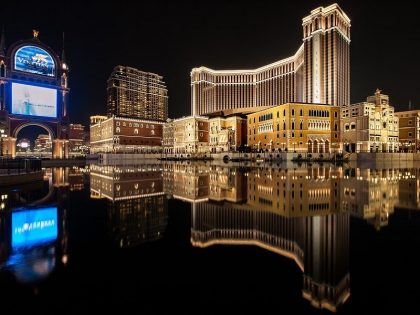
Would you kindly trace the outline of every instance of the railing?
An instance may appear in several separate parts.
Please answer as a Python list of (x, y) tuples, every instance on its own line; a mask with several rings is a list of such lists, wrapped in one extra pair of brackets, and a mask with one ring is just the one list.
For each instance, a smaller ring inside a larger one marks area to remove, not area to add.
[(0, 175), (12, 175), (30, 173), (40, 171), (42, 170), (41, 161), (40, 159), (29, 159), (17, 158), (13, 159), (9, 158), (0, 158)]

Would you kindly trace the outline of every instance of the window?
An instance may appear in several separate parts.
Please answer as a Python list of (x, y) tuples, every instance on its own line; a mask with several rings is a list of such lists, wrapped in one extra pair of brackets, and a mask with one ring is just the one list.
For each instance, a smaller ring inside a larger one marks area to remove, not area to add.
[(283, 116), (286, 116), (286, 110), (284, 108), (283, 112)]
[(279, 118), (279, 112), (277, 110), (277, 118)]
[(410, 131), (408, 134), (409, 137), (412, 137), (412, 133)]
[(304, 129), (303, 128), (303, 122), (301, 120), (300, 125), (300, 130)]
[(294, 130), (295, 128), (295, 124), (296, 123), (292, 122), (292, 128), (290, 129)]
[(155, 130), (151, 130), (151, 135), (155, 135)]
[(295, 112), (294, 108), (293, 110), (292, 108), (292, 116), (294, 116)]
[(410, 125), (412, 125), (412, 120), (409, 120), (408, 123)]
[(300, 116), (303, 116), (303, 111), (304, 110), (300, 109)]
[(138, 134), (138, 129), (136, 129), (138, 128), (134, 129), (134, 134)]
[(334, 117), (337, 118), (338, 116), (338, 112), (334, 112)]
[(353, 123), (352, 122), (351, 127), (352, 130), (356, 129), (356, 127), (355, 123)]
[(120, 133), (120, 127), (117, 127), (116, 130), (117, 133)]

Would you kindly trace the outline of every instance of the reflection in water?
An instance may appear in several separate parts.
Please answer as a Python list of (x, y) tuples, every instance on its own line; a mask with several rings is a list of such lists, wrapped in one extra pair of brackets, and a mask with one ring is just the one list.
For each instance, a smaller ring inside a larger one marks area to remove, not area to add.
[[(12, 272), (18, 281), (24, 283), (35, 283), (48, 277), (58, 265), (66, 265), (69, 259), (68, 250), (67, 215), (69, 211), (69, 192), (83, 189), (89, 180), (86, 173), (90, 172), (90, 195), (92, 199), (105, 198), (107, 206), (107, 229), (112, 241), (119, 247), (131, 247), (163, 238), (168, 222), (168, 197), (191, 203), (191, 245), (198, 248), (205, 248), (214, 245), (254, 245), (294, 260), (301, 271), (302, 296), (314, 306), (334, 311), (350, 297), (349, 251), (350, 217), (367, 222), (373, 231), (385, 229), (394, 213), (400, 208), (420, 209), (419, 180), (419, 169), (400, 169), (396, 168), (376, 169), (346, 168), (327, 165), (310, 165), (294, 169), (277, 167), (229, 167), (222, 165), (165, 163), (130, 166), (113, 166), (93, 165), (88, 168), (64, 168), (46, 169), (46, 182), (0, 192), (0, 269)], [(46, 242), (30, 245), (18, 250), (12, 246), (12, 215), (23, 207), (30, 210), (52, 207), (57, 211), (57, 238)]]
[(127, 247), (134, 246), (149, 241), (157, 240), (163, 236), (166, 228), (168, 215), (167, 208), (167, 199), (163, 189), (163, 184), (162, 171), (160, 166), (148, 165), (149, 166), (127, 167), (92, 166), (90, 178), (91, 186), (91, 196), (95, 198), (108, 198), (108, 222), (110, 234), (116, 243), (121, 247)]
[(68, 205), (69, 175), (80, 171), (75, 169), (63, 168), (45, 170), (45, 181), (17, 186), (7, 191), (0, 192), (3, 208), (0, 212), (0, 271), (6, 271), (11, 272), (19, 283), (36, 283), (48, 277), (56, 267), (58, 262), (66, 265), (68, 261), (68, 241), (66, 221)]

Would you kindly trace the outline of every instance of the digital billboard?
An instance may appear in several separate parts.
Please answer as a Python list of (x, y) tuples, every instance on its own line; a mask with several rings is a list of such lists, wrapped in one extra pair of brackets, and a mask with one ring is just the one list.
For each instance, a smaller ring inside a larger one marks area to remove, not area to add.
[(57, 207), (49, 207), (47, 208), (42, 208), (18, 211), (12, 213), (12, 248), (15, 249), (39, 245), (56, 240), (58, 231), (57, 224)]
[(35, 46), (23, 46), (16, 51), (14, 59), (14, 66), (15, 70), (36, 74), (50, 76), (55, 76), (55, 64), (52, 56), (43, 49), (39, 47)]
[(11, 94), (12, 114), (46, 117), (50, 117), (57, 118), (57, 90), (52, 88), (48, 88), (24, 84), (16, 83), (12, 82)]

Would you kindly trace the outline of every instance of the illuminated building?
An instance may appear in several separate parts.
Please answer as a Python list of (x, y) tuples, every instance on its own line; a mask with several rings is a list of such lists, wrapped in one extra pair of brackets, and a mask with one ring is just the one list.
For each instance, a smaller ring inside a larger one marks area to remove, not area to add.
[(239, 148), (244, 147), (247, 142), (247, 125), (246, 119), (238, 116), (233, 116), (229, 117), (214, 117), (209, 119), (209, 144), (211, 153), (226, 152), (232, 152), (238, 151)]
[(63, 47), (61, 58), (49, 47), (40, 40), (38, 31), (34, 30), (32, 39), (18, 41), (9, 46), (6, 51), (4, 31), (1, 37), (0, 44), (0, 124), (7, 126), (6, 137), (2, 141), (3, 152), (7, 155), (12, 157), (16, 156), (16, 141), (21, 130), (29, 126), (37, 126), (43, 128), (49, 135), (52, 142), (52, 158), (68, 158), (68, 107), (67, 107), (69, 91), (68, 83), (69, 69), (65, 56)]
[(174, 140), (174, 154), (181, 157), (204, 156), (209, 153), (209, 121), (207, 117), (190, 116), (173, 120)]
[(282, 104), (295, 102), (329, 104), (337, 106), (349, 105), (350, 101), (350, 20), (336, 3), (327, 7), (319, 7), (311, 11), (310, 15), (302, 18), (303, 36), (303, 43), (293, 56), (256, 69), (244, 70), (214, 70), (204, 67), (194, 68), (191, 72), (191, 109), (192, 115), (203, 115), (215, 112), (222, 111), (228, 114), (240, 112), (247, 113)]
[(254, 150), (268, 152), (281, 151), (313, 153), (333, 153), (338, 151), (340, 146), (339, 127), (340, 125), (339, 120), (340, 108), (335, 106), (316, 104), (310, 104), (291, 103), (280, 105), (256, 112), (247, 116), (248, 122), (248, 145)]
[(409, 110), (411, 111), (395, 112), (395, 116), (399, 118), (399, 139), (401, 146), (401, 150), (405, 152), (416, 152), (420, 150), (420, 110)]
[(93, 115), (95, 116), (90, 116), (90, 125), (94, 125), (99, 123), (107, 119), (108, 118), (107, 116), (99, 115)]
[(96, 124), (90, 126), (90, 151), (92, 154), (99, 153), (160, 153), (162, 150), (162, 136), (163, 122), (117, 117), (111, 117)]
[(107, 81), (107, 113), (109, 117), (114, 116), (126, 117), (140, 119), (166, 121), (168, 114), (168, 99), (166, 87), (162, 77), (156, 74), (141, 71), (132, 67), (116, 66)]
[(85, 128), (83, 125), (79, 124), (70, 124), (69, 127), (69, 154), (72, 156), (83, 155), (87, 153), (87, 147), (85, 143)]
[(91, 194), (96, 197), (108, 198), (108, 223), (110, 236), (119, 247), (129, 247), (142, 243), (159, 239), (163, 237), (167, 224), (168, 213), (167, 204), (167, 200), (163, 188), (162, 169), (157, 165), (142, 165), (117, 167), (93, 165), (91, 169), (90, 182)]
[(399, 148), (399, 119), (394, 113), (394, 107), (389, 104), (389, 99), (388, 95), (383, 95), (378, 88), (374, 95), (368, 97), (366, 102), (358, 103), (342, 107), (341, 112), (341, 132), (343, 147), (346, 152), (398, 152)]
[(175, 141), (174, 134), (174, 123), (172, 119), (168, 119), (166, 123), (164, 124), (163, 129), (163, 152), (167, 154), (172, 154), (174, 151), (174, 139)]
[(35, 144), (34, 151), (37, 152), (50, 152), (52, 148), (52, 143), (49, 135), (47, 134), (40, 134), (35, 140)]

